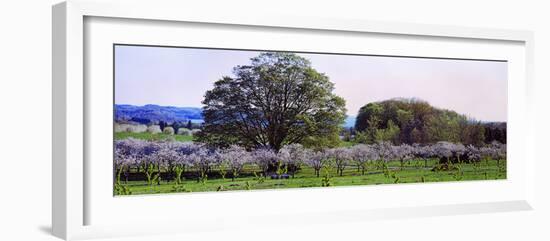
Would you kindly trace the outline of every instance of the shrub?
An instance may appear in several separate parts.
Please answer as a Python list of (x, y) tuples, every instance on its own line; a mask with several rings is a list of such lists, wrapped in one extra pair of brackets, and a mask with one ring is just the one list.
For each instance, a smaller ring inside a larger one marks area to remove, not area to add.
[(191, 136), (192, 134), (191, 130), (182, 127), (178, 129), (177, 133), (178, 135)]
[(147, 128), (147, 132), (154, 134), (160, 133), (162, 132), (159, 125), (152, 125), (148, 127)]
[(114, 131), (117, 132), (124, 132), (141, 133), (146, 131), (147, 127), (147, 126), (140, 124), (133, 124), (119, 123), (115, 123), (114, 127)]
[(173, 127), (165, 127), (163, 131), (164, 134), (172, 135), (174, 134), (174, 130)]
[(114, 126), (114, 132), (118, 133), (119, 132), (125, 132), (127, 127), (127, 124), (123, 124), (115, 123)]
[(142, 133), (146, 131), (147, 130), (147, 126), (142, 124), (135, 125), (131, 124), (129, 124), (126, 131), (128, 132), (137, 133)]

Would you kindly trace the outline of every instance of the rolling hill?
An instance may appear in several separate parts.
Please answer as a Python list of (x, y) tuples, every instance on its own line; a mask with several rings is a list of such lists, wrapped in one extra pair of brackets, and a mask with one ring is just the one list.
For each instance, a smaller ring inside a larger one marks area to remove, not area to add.
[(148, 105), (141, 106), (129, 105), (115, 105), (115, 121), (131, 121), (145, 124), (152, 123), (156, 123), (163, 121), (168, 123), (179, 122), (185, 122), (189, 121), (196, 123), (201, 123), (203, 118), (202, 115), (202, 109), (197, 107), (183, 107), (165, 106), (153, 105)]

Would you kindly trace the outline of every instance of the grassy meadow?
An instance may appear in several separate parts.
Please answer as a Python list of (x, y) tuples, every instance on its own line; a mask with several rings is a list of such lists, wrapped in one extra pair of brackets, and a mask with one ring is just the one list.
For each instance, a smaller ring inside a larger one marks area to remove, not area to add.
[[(435, 182), (459, 181), (474, 180), (489, 180), (506, 179), (506, 170), (505, 163), (501, 162), (498, 166), (496, 161), (492, 160), (484, 161), (477, 164), (460, 164), (460, 170), (448, 171), (432, 171), (433, 167), (437, 165), (437, 160), (432, 160), (428, 161), (428, 167), (424, 166), (424, 161), (418, 160), (407, 162), (402, 168), (399, 162), (390, 162), (388, 166), (391, 173), (388, 175), (374, 165), (366, 171), (364, 175), (353, 166), (346, 168), (343, 176), (338, 176), (335, 170), (328, 170), (330, 186), (378, 185), (383, 184), (410, 183)], [(248, 166), (242, 176), (232, 181), (231, 177), (222, 178), (214, 171), (215, 178), (209, 179), (205, 182), (200, 182), (195, 178), (185, 178), (179, 190), (174, 188), (174, 182), (170, 181), (160, 181), (160, 184), (156, 184), (149, 186), (145, 181), (129, 181), (127, 184), (133, 194), (142, 194), (186, 192), (223, 191), (292, 188), (322, 187), (327, 173), (323, 171), (320, 177), (316, 177), (313, 169), (304, 165), (301, 170), (297, 172), (294, 178), (284, 179), (270, 179), (270, 177), (257, 177), (252, 173), (255, 171)]]
[(117, 140), (121, 140), (129, 138), (152, 141), (160, 141), (173, 140), (181, 142), (189, 142), (193, 141), (193, 136), (187, 135), (174, 135), (162, 133), (156, 133), (154, 134), (146, 132), (139, 133), (125, 132), (115, 132), (114, 139)]

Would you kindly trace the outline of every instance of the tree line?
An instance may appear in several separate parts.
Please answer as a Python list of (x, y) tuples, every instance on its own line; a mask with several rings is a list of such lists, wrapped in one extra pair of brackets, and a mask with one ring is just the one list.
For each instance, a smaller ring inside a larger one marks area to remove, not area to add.
[(506, 123), (485, 123), (471, 119), (464, 115), (459, 114), (454, 111), (436, 108), (432, 106), (427, 102), (415, 99), (392, 99), (383, 101), (369, 103), (360, 108), (356, 121), (355, 126), (348, 135), (353, 135), (356, 142), (363, 143), (374, 143), (378, 141), (389, 141), (395, 144), (400, 144), (404, 143), (409, 144), (417, 143), (421, 144), (434, 143), (441, 141), (460, 143), (467, 145), (481, 146), (489, 144), (495, 141), (506, 144)]

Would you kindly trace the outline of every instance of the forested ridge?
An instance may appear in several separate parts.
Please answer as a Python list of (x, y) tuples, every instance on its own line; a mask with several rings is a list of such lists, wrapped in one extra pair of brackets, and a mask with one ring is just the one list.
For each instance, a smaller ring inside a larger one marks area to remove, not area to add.
[(435, 143), (439, 141), (445, 141), (480, 146), (496, 141), (506, 144), (506, 122), (484, 122), (472, 119), (464, 115), (451, 110), (442, 109), (431, 106), (428, 102), (416, 99), (406, 99), (400, 98), (382, 101), (369, 103), (360, 108), (356, 119), (355, 128), (351, 130), (351, 135), (355, 136), (354, 141), (364, 143), (374, 143), (378, 141), (390, 141), (396, 144), (400, 144), (404, 143), (409, 144), (417, 143), (422, 144)]

